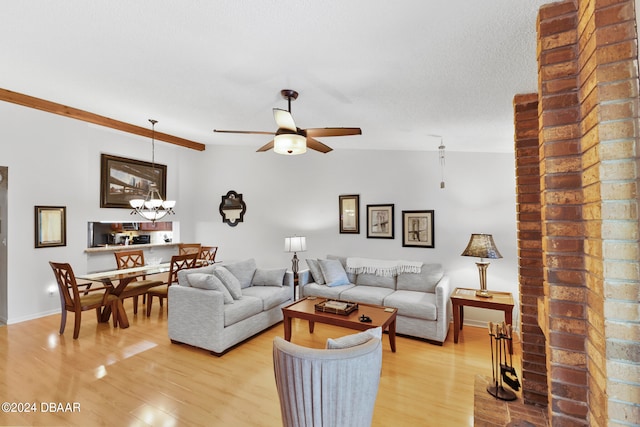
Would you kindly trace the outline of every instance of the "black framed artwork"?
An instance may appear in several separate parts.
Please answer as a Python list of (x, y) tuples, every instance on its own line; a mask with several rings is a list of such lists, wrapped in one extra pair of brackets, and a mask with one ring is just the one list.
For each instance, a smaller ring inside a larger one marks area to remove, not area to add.
[(435, 248), (434, 227), (434, 210), (413, 210), (411, 211), (402, 211), (403, 247)]
[(339, 195), (339, 230), (341, 234), (359, 234), (359, 195)]
[(373, 238), (394, 239), (394, 204), (377, 204), (375, 205), (367, 205), (367, 238)]
[(105, 154), (101, 154), (100, 208), (131, 208), (129, 201), (133, 199), (145, 199), (151, 187), (155, 185), (162, 199), (166, 201), (166, 184), (167, 166), (165, 165), (120, 157)]

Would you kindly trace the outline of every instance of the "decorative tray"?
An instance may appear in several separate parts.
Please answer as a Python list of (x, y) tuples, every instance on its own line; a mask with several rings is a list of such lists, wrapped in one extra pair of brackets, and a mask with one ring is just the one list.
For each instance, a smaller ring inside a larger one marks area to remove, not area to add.
[(354, 311), (358, 309), (358, 304), (351, 302), (336, 300), (327, 300), (322, 302), (315, 304), (315, 310), (318, 311), (336, 314), (347, 315)]

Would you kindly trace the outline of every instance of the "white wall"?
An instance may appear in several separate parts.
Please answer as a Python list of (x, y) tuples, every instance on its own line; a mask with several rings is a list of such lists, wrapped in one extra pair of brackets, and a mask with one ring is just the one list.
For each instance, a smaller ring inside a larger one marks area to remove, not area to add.
[[(337, 150), (325, 155), (314, 152), (292, 157), (253, 151), (264, 142), (256, 138), (255, 147), (208, 147), (204, 153), (156, 142), (156, 162), (168, 165), (167, 195), (177, 200), (175, 220), (180, 221), (181, 241), (195, 241), (219, 246), (218, 259), (229, 260), (253, 257), (261, 267), (290, 266), (291, 255), (283, 251), (284, 237), (295, 234), (307, 236), (308, 251), (298, 255), (302, 259), (330, 254), (442, 262), (456, 287), (478, 287), (478, 275), (474, 259), (460, 256), (472, 232), (491, 232), (504, 258), (492, 262), (488, 272), (489, 289), (512, 291), (517, 298), (517, 279), (514, 158), (512, 154), (446, 153), (446, 190), (439, 189), (440, 175), (437, 152)], [(0, 165), (9, 167), (8, 260), (8, 324), (60, 311), (58, 297), (48, 295), (47, 288), (55, 283), (48, 260), (70, 262), (78, 272), (87, 270), (86, 229), (88, 221), (131, 219), (127, 209), (100, 209), (99, 204), (100, 152), (150, 161), (151, 145), (149, 140), (58, 116), (0, 102)], [(67, 247), (34, 249), (34, 205), (67, 205)], [(435, 209), (435, 249), (402, 247), (402, 210)], [(366, 234), (366, 204), (395, 204), (395, 239), (367, 239)], [(340, 194), (360, 194), (360, 235), (340, 234), (338, 230), (338, 198)], [(230, 189), (241, 193), (247, 206), (244, 221), (233, 228), (222, 222), (218, 209), (221, 199)], [(467, 310), (464, 317), (470, 321), (496, 318), (499, 313)], [(339, 148), (339, 139), (332, 139), (330, 144)], [(140, 116), (142, 126), (148, 118)], [(361, 138), (366, 145), (366, 133)]]
[[(7, 323), (13, 323), (60, 311), (57, 289), (51, 297), (47, 290), (56, 283), (48, 261), (69, 262), (77, 272), (86, 272), (87, 257), (84, 251), (87, 244), (87, 225), (88, 221), (113, 220), (131, 220), (128, 209), (100, 209), (100, 152), (148, 161), (151, 161), (151, 140), (88, 124), (83, 122), (6, 103), (0, 103), (0, 165), (8, 167), (8, 228), (7, 233), (8, 255), (8, 314)], [(194, 184), (192, 164), (197, 158), (197, 152), (162, 143), (156, 143), (156, 162), (168, 165), (167, 195), (178, 200), (178, 206)], [(67, 243), (65, 247), (34, 249), (34, 209), (36, 205), (67, 206)], [(190, 210), (181, 210), (174, 219), (191, 223)], [(141, 116), (140, 124), (144, 127), (147, 117)]]
[[(291, 255), (283, 251), (284, 237), (296, 234), (307, 236), (307, 252), (298, 254), (300, 259), (324, 257), (328, 254), (429, 261), (443, 263), (455, 286), (477, 288), (479, 281), (475, 258), (461, 257), (471, 234), (481, 232), (491, 233), (504, 258), (492, 261), (488, 271), (488, 285), (489, 289), (511, 291), (517, 300), (517, 265), (514, 158), (512, 154), (450, 152), (446, 154), (446, 189), (440, 189), (440, 173), (437, 152), (335, 150), (325, 155), (311, 152), (301, 156), (285, 157), (272, 152), (256, 153), (246, 148), (212, 147), (203, 154), (199, 181), (211, 183), (203, 192), (206, 207), (197, 212), (196, 234), (203, 243), (219, 245), (218, 259), (230, 260), (254, 257), (262, 267), (291, 266)], [(435, 210), (435, 249), (402, 247), (402, 210)], [(395, 239), (371, 239), (366, 237), (366, 204), (395, 204)], [(339, 194), (360, 194), (360, 235), (339, 234), (338, 198)], [(244, 221), (233, 228), (222, 222), (218, 209), (221, 199), (230, 189), (241, 193), (247, 206)], [(469, 308), (464, 313), (469, 324), (502, 319), (501, 313)], [(331, 140), (333, 147), (339, 147), (339, 140)], [(262, 141), (256, 139), (256, 148)]]

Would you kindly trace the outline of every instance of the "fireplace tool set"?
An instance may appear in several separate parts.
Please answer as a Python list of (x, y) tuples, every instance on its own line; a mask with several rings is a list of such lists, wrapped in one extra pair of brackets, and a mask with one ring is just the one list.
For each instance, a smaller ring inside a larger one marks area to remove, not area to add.
[[(513, 348), (506, 343), (512, 341), (512, 326), (504, 323), (496, 323), (490, 322), (488, 324), (491, 346), (493, 378), (492, 384), (487, 387), (487, 392), (496, 398), (507, 401), (517, 400), (517, 396), (512, 390), (504, 388), (504, 383), (517, 392), (520, 388), (520, 385), (515, 368), (513, 366), (512, 355), (507, 348)], [(507, 354), (509, 354), (509, 360), (507, 364)]]

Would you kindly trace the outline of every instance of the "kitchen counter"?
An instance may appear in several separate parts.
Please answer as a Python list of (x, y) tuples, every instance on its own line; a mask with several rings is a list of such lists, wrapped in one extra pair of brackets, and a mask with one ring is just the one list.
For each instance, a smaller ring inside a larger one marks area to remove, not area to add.
[(176, 247), (179, 243), (157, 243), (155, 244), (142, 244), (120, 245), (108, 245), (96, 247), (86, 248), (84, 253), (96, 253), (113, 252), (121, 250), (147, 249), (154, 248), (167, 248)]

